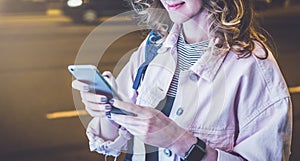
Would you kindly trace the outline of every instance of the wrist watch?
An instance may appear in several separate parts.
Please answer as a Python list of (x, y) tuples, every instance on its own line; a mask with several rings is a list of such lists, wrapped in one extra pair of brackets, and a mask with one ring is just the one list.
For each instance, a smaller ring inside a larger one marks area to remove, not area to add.
[(192, 145), (190, 149), (186, 153), (183, 159), (185, 161), (200, 161), (205, 156), (206, 152), (206, 146), (205, 142), (198, 138), (197, 139), (197, 143)]

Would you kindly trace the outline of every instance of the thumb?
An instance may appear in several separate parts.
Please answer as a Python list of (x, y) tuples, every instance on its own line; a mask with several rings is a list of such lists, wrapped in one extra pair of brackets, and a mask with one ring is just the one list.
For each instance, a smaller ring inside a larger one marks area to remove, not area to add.
[(115, 78), (112, 73), (108, 71), (104, 71), (102, 74), (102, 75), (104, 78), (110, 85), (113, 89), (115, 91), (117, 91), (117, 86)]

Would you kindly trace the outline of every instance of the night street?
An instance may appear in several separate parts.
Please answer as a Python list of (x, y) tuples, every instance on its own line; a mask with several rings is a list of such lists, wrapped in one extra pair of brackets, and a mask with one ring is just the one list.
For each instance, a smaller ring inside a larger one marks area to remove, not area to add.
[[(73, 100), (71, 85), (72, 78), (66, 67), (74, 63), (79, 50), (88, 36), (97, 26), (93, 25), (73, 24), (69, 18), (59, 15), (55, 16), (39, 15), (25, 15), (0, 15), (0, 90), (0, 129), (0, 160), (9, 161), (99, 161), (100, 155), (89, 152), (87, 140), (85, 134), (85, 126), (89, 117), (83, 114), (80, 121), (78, 116), (52, 118), (46, 117), (50, 114), (66, 111), (70, 112), (76, 110)], [(300, 87), (300, 52), (299, 38), (300, 34), (300, 12), (285, 14), (266, 13), (261, 22), (273, 37), (278, 47), (277, 60), (290, 88)], [(115, 41), (106, 51), (99, 64), (100, 71), (109, 70), (116, 70), (116, 63), (119, 63), (124, 54), (135, 48), (142, 40), (143, 32), (131, 32)], [(300, 161), (300, 92), (291, 92), (294, 111), (294, 125), (291, 161)], [(106, 40), (118, 29), (127, 29), (126, 18), (121, 18), (114, 22), (101, 28), (106, 32), (101, 39)]]

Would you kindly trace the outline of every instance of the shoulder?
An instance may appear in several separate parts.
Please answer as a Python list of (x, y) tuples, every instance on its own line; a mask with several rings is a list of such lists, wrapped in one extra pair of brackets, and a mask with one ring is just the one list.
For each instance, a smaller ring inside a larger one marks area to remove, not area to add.
[(232, 51), (229, 52), (224, 60), (222, 68), (226, 73), (226, 78), (229, 85), (227, 90), (235, 90), (235, 94), (234, 99), (235, 103), (239, 109), (239, 115), (242, 121), (240, 122), (242, 126), (248, 125), (247, 124), (259, 115), (267, 111), (267, 109), (273, 110), (275, 108), (286, 110), (289, 105), (288, 101), (290, 96), (287, 85), (278, 65), (275, 58), (270, 51), (266, 59), (261, 59), (257, 57), (266, 54), (265, 51), (261, 45), (256, 43), (255, 48), (252, 53), (249, 57), (241, 58), (238, 57), (237, 54)]
[[(252, 85), (254, 88), (260, 84), (263, 89), (272, 97), (276, 98), (280, 97), (280, 98), (288, 96), (289, 94), (287, 86), (278, 64), (272, 53), (269, 50), (267, 54), (263, 46), (259, 43), (255, 41), (255, 47), (250, 56), (242, 58), (238, 57), (237, 53), (230, 51), (226, 57), (223, 64), (225, 69), (233, 75), (239, 79), (244, 80), (249, 83), (243, 85)], [(261, 59), (261, 57), (264, 57), (267, 56), (265, 59)]]

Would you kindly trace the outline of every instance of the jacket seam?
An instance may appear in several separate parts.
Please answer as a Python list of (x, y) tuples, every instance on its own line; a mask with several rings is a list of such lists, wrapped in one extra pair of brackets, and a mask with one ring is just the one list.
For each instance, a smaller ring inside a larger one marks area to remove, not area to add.
[(240, 127), (241, 130), (247, 127), (252, 122), (262, 114), (268, 109), (274, 107), (273, 105), (274, 105), (279, 102), (283, 100), (284, 99), (290, 98), (290, 96), (282, 96), (282, 97), (275, 100), (264, 108), (260, 108), (257, 110), (256, 111), (254, 114), (249, 116), (250, 117), (246, 123)]

